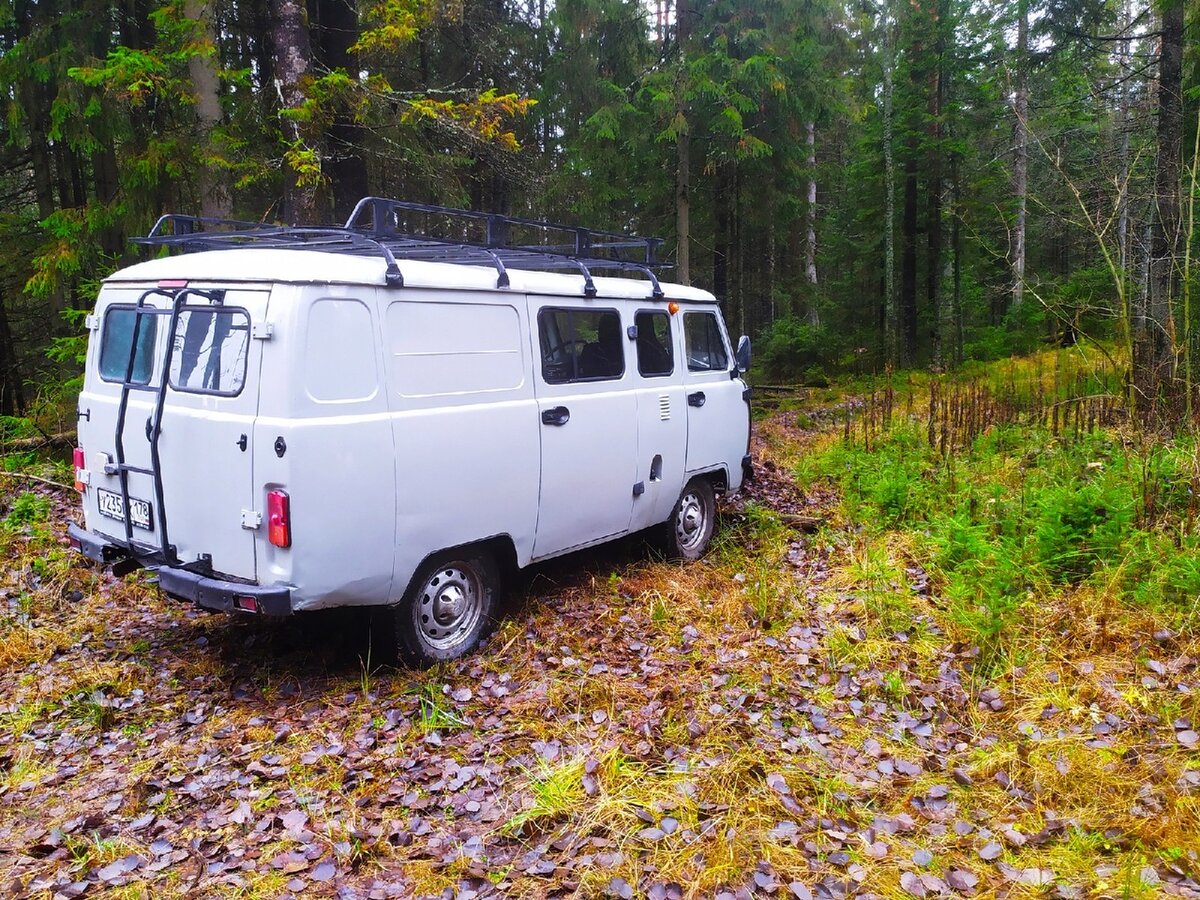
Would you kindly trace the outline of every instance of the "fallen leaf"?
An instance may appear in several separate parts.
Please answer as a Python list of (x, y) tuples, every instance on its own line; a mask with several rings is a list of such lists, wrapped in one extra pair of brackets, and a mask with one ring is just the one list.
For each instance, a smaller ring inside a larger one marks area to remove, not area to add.
[(922, 879), (917, 875), (911, 872), (903, 872), (900, 877), (900, 886), (905, 892), (914, 897), (923, 898), (927, 896), (928, 891)]
[(1003, 853), (1003, 849), (999, 843), (993, 841), (985, 845), (979, 852), (979, 856), (986, 861), (992, 861), (1000, 857)]
[(980, 880), (975, 874), (967, 870), (959, 869), (951, 869), (947, 874), (946, 880), (950, 887), (961, 892), (965, 892), (973, 890)]

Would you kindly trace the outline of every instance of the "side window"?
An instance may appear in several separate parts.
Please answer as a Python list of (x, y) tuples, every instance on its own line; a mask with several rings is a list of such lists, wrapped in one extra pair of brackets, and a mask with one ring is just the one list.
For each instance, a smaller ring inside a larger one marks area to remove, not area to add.
[(581, 381), (619, 379), (624, 373), (623, 336), (619, 313), (615, 310), (592, 310), (544, 308), (538, 314), (539, 335), (543, 378), (547, 383), (557, 384)]
[(240, 393), (245, 380), (250, 328), (249, 315), (243, 310), (221, 308), (217, 309), (185, 307), (180, 313), (170, 365), (170, 384), (176, 390), (192, 393), (207, 393), (231, 396)]
[(684, 317), (685, 345), (689, 371), (701, 371), (724, 370), (728, 368), (728, 358), (715, 314), (708, 313), (686, 313)]
[[(99, 370), (102, 380), (120, 382), (125, 380), (134, 332), (136, 315), (131, 307), (112, 307), (105, 314), (100, 351)], [(154, 314), (142, 315), (131, 381), (140, 384), (148, 384), (153, 370), (155, 342), (158, 316)]]
[(639, 374), (646, 377), (664, 376), (672, 374), (674, 369), (673, 344), (670, 326), (670, 318), (667, 313), (655, 311), (644, 311), (636, 313), (635, 322), (637, 330), (637, 353)]

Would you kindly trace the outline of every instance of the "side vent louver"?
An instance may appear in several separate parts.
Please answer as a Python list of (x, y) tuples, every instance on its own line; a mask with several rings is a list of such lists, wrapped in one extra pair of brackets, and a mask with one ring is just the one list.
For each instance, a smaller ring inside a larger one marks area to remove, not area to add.
[(659, 399), (660, 421), (666, 421), (670, 420), (671, 416), (670, 399), (669, 395), (660, 395)]

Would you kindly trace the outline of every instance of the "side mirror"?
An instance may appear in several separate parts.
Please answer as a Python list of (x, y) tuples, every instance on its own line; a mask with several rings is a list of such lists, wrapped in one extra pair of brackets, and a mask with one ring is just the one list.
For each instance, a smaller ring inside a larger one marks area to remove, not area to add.
[(735, 361), (738, 368), (743, 373), (748, 371), (750, 367), (752, 354), (751, 349), (751, 343), (748, 336), (742, 335), (739, 339), (735, 355)]

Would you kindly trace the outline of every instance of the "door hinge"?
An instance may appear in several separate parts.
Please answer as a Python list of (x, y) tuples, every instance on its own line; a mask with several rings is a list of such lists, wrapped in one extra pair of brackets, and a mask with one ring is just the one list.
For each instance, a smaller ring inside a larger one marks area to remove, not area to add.
[(241, 512), (241, 528), (249, 530), (255, 530), (261, 525), (262, 519), (262, 515), (259, 511), (243, 509)]
[(259, 322), (253, 324), (251, 330), (251, 338), (259, 340), (271, 340), (273, 336), (273, 324), (270, 322)]
[(85, 326), (87, 330), (92, 331), (98, 330), (99, 326), (99, 317), (95, 314), (88, 314), (85, 318)]

